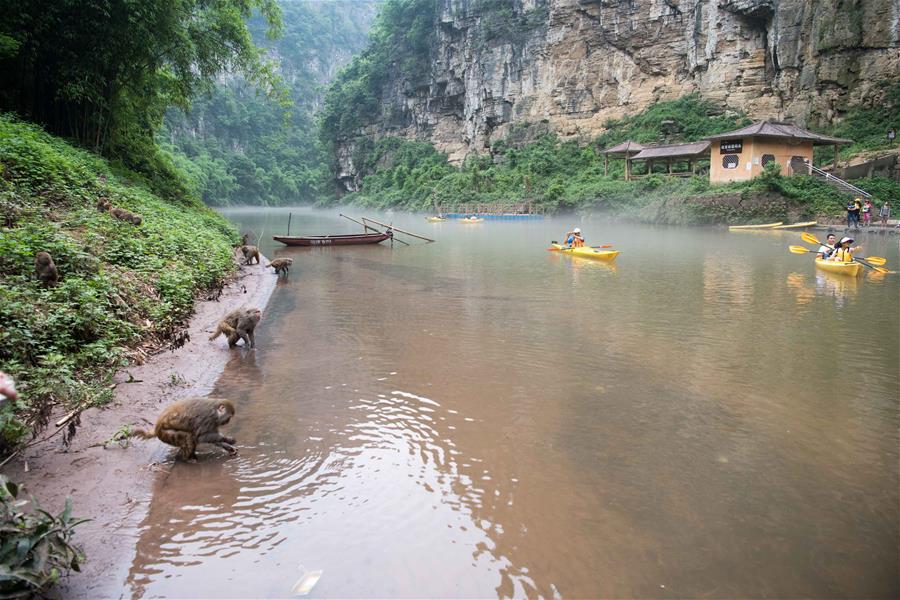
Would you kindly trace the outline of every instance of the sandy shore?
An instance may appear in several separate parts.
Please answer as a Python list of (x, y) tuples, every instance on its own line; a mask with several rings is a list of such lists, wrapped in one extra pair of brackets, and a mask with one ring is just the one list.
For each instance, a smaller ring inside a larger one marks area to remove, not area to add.
[[(62, 510), (67, 495), (72, 498), (75, 516), (93, 519), (77, 528), (76, 543), (82, 547), (87, 557), (81, 573), (74, 573), (57, 588), (55, 595), (68, 598), (98, 598), (92, 590), (113, 589), (125, 580), (134, 555), (139, 525), (148, 511), (154, 478), (166, 476), (176, 453), (158, 440), (134, 441), (127, 449), (116, 446), (105, 449), (99, 446), (125, 424), (153, 423), (163, 406), (183, 396), (208, 394), (233, 353), (253, 350), (228, 349), (224, 336), (211, 343), (208, 337), (224, 314), (241, 306), (265, 307), (276, 285), (276, 277), (263, 264), (240, 268), (234, 280), (225, 287), (219, 301), (199, 301), (189, 327), (190, 341), (177, 350), (160, 353), (144, 364), (121, 371), (114, 377), (117, 384), (114, 401), (106, 407), (87, 410), (81, 416), (81, 425), (67, 452), (63, 452), (61, 435), (55, 435), (31, 447), (4, 467), (4, 472), (13, 480), (25, 485), (26, 493), (34, 495), (45, 509), (55, 512)], [(42, 439), (55, 431), (56, 414), (48, 429), (41, 434)]]

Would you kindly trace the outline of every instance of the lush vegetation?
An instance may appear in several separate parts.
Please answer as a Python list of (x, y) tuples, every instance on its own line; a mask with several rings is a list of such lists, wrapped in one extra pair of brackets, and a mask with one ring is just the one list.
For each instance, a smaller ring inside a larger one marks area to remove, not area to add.
[[(891, 145), (887, 137), (887, 132), (892, 128), (900, 135), (900, 79), (892, 82), (881, 82), (879, 92), (871, 94), (860, 105), (852, 107), (835, 125), (824, 128), (824, 133), (837, 137), (853, 140), (853, 144), (842, 147), (840, 151), (840, 158), (846, 159), (865, 151), (890, 149)], [(816, 164), (827, 164), (833, 160), (833, 151), (829, 146), (816, 149), (815, 160)], [(900, 139), (894, 141), (894, 148), (900, 147)]]
[[(643, 143), (675, 143), (695, 140), (750, 124), (745, 114), (726, 112), (693, 94), (674, 101), (657, 103), (641, 113), (606, 123), (607, 131), (590, 143), (560, 140), (542, 123), (524, 123), (513, 126), (505, 139), (494, 142), (489, 155), (471, 157), (457, 168), (429, 143), (388, 137), (374, 143), (364, 138), (358, 139), (353, 160), (363, 174), (361, 191), (346, 196), (343, 200), (381, 208), (398, 207), (410, 210), (447, 210), (464, 203), (502, 202), (511, 204), (529, 199), (545, 210), (609, 211), (635, 219), (654, 221), (670, 219), (684, 223), (732, 222), (765, 217), (787, 218), (789, 214), (808, 216), (838, 216), (843, 210), (847, 196), (821, 180), (804, 176), (784, 177), (770, 168), (765, 176), (751, 182), (712, 186), (706, 175), (675, 179), (656, 173), (634, 181), (624, 182), (624, 160), (611, 160), (606, 175), (602, 150), (629, 139)], [(860, 183), (877, 197), (897, 197), (900, 187), (888, 180), (877, 178)], [(678, 207), (678, 215), (645, 209), (667, 203)], [(763, 198), (775, 193), (783, 200), (776, 202), (750, 202), (750, 198)], [(748, 200), (742, 204), (720, 200), (737, 196)]]
[(156, 190), (170, 197), (183, 197), (188, 191), (170, 157), (160, 151), (153, 139), (168, 106), (187, 105), (196, 94), (209, 89), (214, 77), (226, 72), (241, 72), (268, 91), (276, 90), (277, 78), (252, 41), (245, 22), (256, 9), (264, 16), (271, 36), (280, 32), (280, 14), (275, 0), (144, 0), (136, 3), (123, 0), (22, 0), (5, 5), (0, 23), (0, 108), (45, 125), (50, 132), (75, 140), (79, 144), (99, 152), (148, 177)]
[[(13, 376), (19, 388), (19, 404), (7, 403), (0, 411), (0, 453), (4, 454), (45, 421), (51, 407), (58, 403), (74, 410), (109, 400), (109, 381), (116, 368), (143, 357), (142, 348), (163, 345), (192, 310), (195, 293), (217, 287), (233, 268), (231, 243), (237, 240), (235, 230), (221, 217), (200, 205), (175, 205), (153, 194), (138, 175), (113, 167), (93, 153), (77, 149), (35, 127), (2, 115), (0, 119), (0, 369)], [(44, 288), (35, 277), (34, 255), (42, 250), (51, 254), (61, 276), (57, 286)], [(138, 226), (114, 218), (95, 206), (101, 198), (142, 216), (143, 222)]]
[(280, 2), (283, 18), (283, 36), (275, 40), (267, 39), (265, 21), (259, 17), (250, 21), (250, 30), (254, 41), (274, 58), (287, 92), (287, 98), (265, 95), (251, 79), (235, 74), (195, 100), (189, 110), (170, 109), (159, 139), (174, 155), (177, 164), (188, 176), (192, 190), (210, 205), (248, 204), (283, 204), (312, 202), (333, 191), (328, 168), (329, 157), (318, 142), (313, 114), (322, 101), (323, 86), (337, 69), (363, 48), (377, 5), (377, 0), (345, 0), (330, 2)]
[(511, 128), (509, 135), (492, 146), (490, 155), (471, 157), (458, 168), (452, 165), (428, 143), (389, 138), (373, 143), (361, 140), (354, 161), (365, 175), (360, 192), (347, 196), (345, 200), (379, 207), (396, 206), (412, 210), (427, 210), (437, 206), (447, 208), (466, 202), (515, 202), (531, 200), (547, 210), (599, 208), (617, 210), (649, 197), (646, 192), (659, 190), (658, 194), (679, 192), (698, 193), (709, 188), (705, 177), (677, 181), (657, 176), (634, 182), (622, 181), (623, 161), (611, 161), (608, 175), (604, 175), (604, 159), (599, 150), (628, 139), (645, 142), (676, 141), (695, 139), (741, 126), (747, 121), (742, 114), (722, 114), (712, 105), (692, 95), (670, 102), (659, 103), (637, 116), (607, 123), (610, 130), (591, 144), (560, 140), (541, 123), (524, 123)]
[(383, 113), (385, 106), (381, 100), (385, 86), (395, 78), (401, 77), (412, 86), (427, 84), (435, 36), (435, 22), (438, 3), (433, 0), (387, 0), (381, 7), (371, 31), (368, 47), (343, 68), (329, 87), (319, 118), (320, 137), (329, 151), (341, 140), (351, 137), (359, 127), (374, 120), (392, 117)]
[(41, 509), (34, 498), (29, 511), (23, 510), (19, 498), (20, 488), (4, 476), (0, 475), (0, 541), (0, 564), (2, 568), (0, 579), (0, 594), (4, 598), (27, 598), (44, 592), (58, 580), (61, 575), (71, 570), (79, 571), (83, 555), (72, 543), (73, 530), (83, 519), (72, 518), (72, 505), (68, 500), (64, 509), (59, 515), (54, 515)]

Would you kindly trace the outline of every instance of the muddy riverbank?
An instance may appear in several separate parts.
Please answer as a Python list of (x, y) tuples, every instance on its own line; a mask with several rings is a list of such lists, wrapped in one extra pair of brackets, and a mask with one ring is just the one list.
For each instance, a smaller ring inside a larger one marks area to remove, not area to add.
[[(235, 278), (226, 285), (218, 301), (199, 301), (188, 329), (190, 340), (180, 348), (158, 354), (143, 365), (123, 369), (114, 377), (117, 384), (114, 401), (106, 407), (86, 410), (68, 452), (63, 451), (61, 440), (53, 425), (62, 415), (54, 415), (50, 426), (41, 436), (44, 440), (30, 447), (5, 467), (5, 472), (39, 500), (43, 508), (53, 512), (61, 510), (67, 497), (71, 496), (76, 516), (93, 519), (79, 526), (75, 539), (87, 555), (81, 573), (72, 573), (55, 591), (59, 597), (96, 597), (92, 590), (109, 589), (111, 583), (123, 580), (130, 564), (138, 537), (137, 528), (149, 509), (154, 481), (161, 472), (164, 478), (173, 464), (174, 451), (157, 440), (132, 442), (127, 449), (114, 445), (105, 450), (101, 445), (125, 424), (152, 424), (163, 406), (180, 397), (208, 394), (228, 361), (237, 353), (249, 352), (241, 348), (229, 350), (223, 338), (210, 343), (207, 338), (222, 315), (243, 305), (265, 307), (276, 285), (276, 277), (263, 264), (239, 268)], [(218, 449), (210, 448), (206, 452), (218, 455)]]

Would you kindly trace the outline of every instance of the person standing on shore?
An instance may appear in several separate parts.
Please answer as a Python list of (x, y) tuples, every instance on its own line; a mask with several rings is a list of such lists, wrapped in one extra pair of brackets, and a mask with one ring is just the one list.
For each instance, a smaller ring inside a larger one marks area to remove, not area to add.
[(857, 198), (848, 203), (846, 208), (847, 212), (847, 229), (851, 229), (858, 228), (859, 220), (859, 216), (861, 208), (861, 201)]
[(867, 198), (864, 203), (862, 208), (863, 222), (863, 226), (868, 227), (871, 225), (871, 220), (873, 205), (871, 198)]
[(891, 205), (889, 201), (885, 201), (879, 212), (879, 216), (881, 221), (882, 228), (887, 226), (887, 222), (890, 217), (891, 213)]

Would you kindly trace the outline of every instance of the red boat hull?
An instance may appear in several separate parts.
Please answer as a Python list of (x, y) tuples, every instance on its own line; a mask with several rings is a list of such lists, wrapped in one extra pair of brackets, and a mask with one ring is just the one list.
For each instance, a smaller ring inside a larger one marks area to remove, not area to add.
[(366, 234), (335, 235), (327, 236), (308, 236), (304, 237), (294, 236), (272, 236), (274, 240), (289, 246), (324, 246), (347, 245), (373, 244), (381, 242), (391, 238), (393, 234), (387, 233), (379, 233), (375, 234), (370, 233)]

